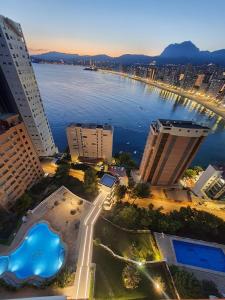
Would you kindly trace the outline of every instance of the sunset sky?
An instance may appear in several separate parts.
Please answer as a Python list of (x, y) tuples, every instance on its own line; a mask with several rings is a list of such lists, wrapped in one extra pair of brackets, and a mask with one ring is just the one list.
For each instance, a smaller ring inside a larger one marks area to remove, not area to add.
[(201, 50), (214, 50), (225, 48), (225, 0), (219, 0), (148, 0), (1, 0), (1, 14), (21, 23), (30, 53), (41, 53), (51, 51), (56, 51), (83, 54), (105, 54), (116, 56), (126, 53), (133, 53), (153, 55), (160, 54), (168, 44), (191, 39)]

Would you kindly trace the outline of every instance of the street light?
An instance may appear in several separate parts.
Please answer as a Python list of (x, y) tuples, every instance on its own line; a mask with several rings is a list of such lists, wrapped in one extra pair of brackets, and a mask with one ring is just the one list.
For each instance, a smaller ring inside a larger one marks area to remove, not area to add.
[(159, 283), (156, 282), (155, 284), (155, 288), (159, 291), (161, 290), (161, 288), (159, 284)]

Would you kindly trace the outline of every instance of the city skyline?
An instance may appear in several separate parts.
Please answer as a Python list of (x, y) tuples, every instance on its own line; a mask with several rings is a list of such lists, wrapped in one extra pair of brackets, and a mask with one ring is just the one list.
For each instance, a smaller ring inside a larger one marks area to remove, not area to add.
[[(224, 21), (222, 0), (212, 3), (208, 1), (152, 0), (107, 0), (44, 0), (9, 0), (0, 15), (0, 247), (0, 298), (57, 300), (102, 299), (192, 299), (225, 298), (225, 160), (225, 51), (222, 44), (217, 33), (221, 35)], [(63, 52), (76, 47), (73, 52), (104, 53), (109, 55), (82, 56), (52, 52), (56, 50)], [(123, 55), (115, 52), (124, 50), (148, 55)], [(50, 53), (39, 55), (30, 55), (31, 50)], [(164, 50), (158, 57), (152, 55), (162, 46)]]
[[(107, 4), (101, 0), (92, 1), (88, 0), (84, 1), (70, 1), (65, 2), (48, 0), (43, 3), (42, 1), (29, 1), (21, 0), (19, 7), (16, 0), (10, 0), (2, 4), (1, 14), (8, 16), (22, 25), (30, 54), (57, 51), (69, 53), (88, 54), (99, 54), (103, 53), (114, 56), (121, 55), (127, 53), (153, 55), (157, 55), (161, 53), (166, 46), (171, 43), (178, 43), (185, 40), (189, 40), (198, 45), (201, 50), (215, 50), (225, 48), (225, 46), (221, 38), (225, 30), (225, 21), (222, 14), (225, 8), (225, 3), (221, 0), (214, 2), (201, 0), (197, 2), (191, 1), (186, 3), (175, 0), (169, 2), (161, 1), (144, 1), (139, 2), (135, 1), (107, 1)], [(186, 18), (182, 17), (184, 11), (190, 17)], [(49, 19), (49, 11), (52, 15)]]

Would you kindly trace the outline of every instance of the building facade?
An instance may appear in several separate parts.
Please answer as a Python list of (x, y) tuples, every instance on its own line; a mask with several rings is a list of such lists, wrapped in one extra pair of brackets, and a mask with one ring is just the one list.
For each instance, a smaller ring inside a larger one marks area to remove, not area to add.
[(0, 16), (0, 113), (19, 113), (23, 120), (35, 148), (39, 156), (52, 156), (58, 151), (54, 143), (50, 127), (44, 109), (42, 101), (32, 66), (30, 57), (26, 45), (20, 24), (17, 23), (3, 16)]
[(78, 123), (72, 124), (67, 128), (67, 135), (68, 143), (72, 161), (76, 161), (79, 158), (85, 160), (85, 159), (89, 160), (102, 160), (110, 162), (112, 158), (113, 138), (113, 127), (107, 124), (103, 125), (89, 124), (83, 124)]
[(12, 206), (16, 199), (17, 199), (28, 189), (42, 177), (43, 173), (38, 156), (34, 148), (25, 126), (23, 122), (20, 120), (18, 115), (8, 114), (6, 115), (0, 115), (0, 205), (4, 207), (8, 207)]
[(151, 124), (150, 129), (141, 163), (140, 168), (140, 177), (143, 182), (149, 182), (155, 186), (169, 186), (178, 184), (179, 181), (187, 167), (189, 166), (204, 139), (209, 134), (209, 128), (196, 124), (190, 121), (183, 121), (159, 119)]
[(197, 196), (202, 197), (210, 198), (212, 199), (225, 200), (225, 167), (223, 166), (215, 166), (209, 165), (205, 171), (202, 174), (199, 179), (196, 183), (193, 189), (193, 191)]

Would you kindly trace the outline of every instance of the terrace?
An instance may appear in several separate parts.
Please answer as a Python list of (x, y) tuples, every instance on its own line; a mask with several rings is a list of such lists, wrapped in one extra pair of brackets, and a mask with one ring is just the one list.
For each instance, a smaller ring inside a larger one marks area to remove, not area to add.
[[(43, 223), (48, 224), (52, 231), (59, 236), (66, 249), (66, 254), (64, 263), (64, 267), (70, 271), (70, 274), (74, 274), (76, 269), (76, 263), (79, 250), (80, 238), (79, 234), (80, 220), (84, 218), (89, 207), (90, 207), (90, 203), (75, 195), (63, 186), (48, 197), (32, 210), (29, 211), (10, 246), (1, 246), (1, 255), (13, 252), (20, 245), (22, 241), (27, 241), (25, 237), (30, 233), (30, 228), (35, 226), (39, 223)], [(13, 291), (7, 290), (1, 286), (0, 291), (1, 299), (13, 298), (15, 297), (47, 295), (58, 295), (58, 288), (50, 285), (49, 287), (46, 287), (45, 291), (33, 288), (31, 286)], [(65, 287), (60, 293), (70, 297), (73, 293), (73, 280), (69, 286)], [(50, 246), (50, 239), (46, 238), (42, 243), (46, 243), (42, 247)], [(1, 278), (4, 278), (5, 273), (3, 273)], [(28, 282), (32, 284), (32, 280)]]

